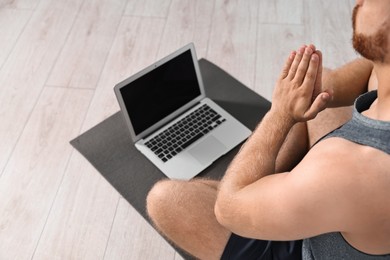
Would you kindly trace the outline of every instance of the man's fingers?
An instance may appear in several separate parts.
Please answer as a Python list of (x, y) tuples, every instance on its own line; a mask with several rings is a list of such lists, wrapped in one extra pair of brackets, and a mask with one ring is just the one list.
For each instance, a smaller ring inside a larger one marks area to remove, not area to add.
[(319, 73), (323, 74), (322, 73), (323, 67), (323, 61), (322, 52), (320, 50), (316, 50), (315, 53), (316, 54), (318, 55), (319, 59)]
[(304, 51), (303, 55), (298, 67), (296, 74), (294, 78), (295, 82), (301, 85), (307, 75), (306, 76), (308, 69), (310, 63), (311, 65), (311, 57), (313, 53), (313, 49), (310, 47), (306, 47)]
[(285, 63), (285, 65), (283, 69), (281, 74), (281, 78), (283, 79), (287, 77), (290, 70), (292, 64), (294, 60), (296, 53), (297, 52), (293, 51), (288, 58)]
[(288, 75), (288, 77), (291, 81), (295, 76), (297, 71), (300, 63), (302, 59), (304, 51), (305, 51), (306, 46), (302, 46), (297, 52), (293, 61), (290, 69)]
[(307, 112), (304, 115), (304, 120), (309, 120), (314, 119), (317, 115), (317, 114), (323, 110), (327, 107), (327, 104), (330, 100), (331, 98), (329, 94), (330, 93), (324, 92), (320, 94), (319, 94), (314, 101)]
[(310, 60), (307, 70), (305, 73), (302, 86), (309, 89), (306, 90), (309, 91), (310, 91), (311, 96), (313, 95), (314, 87), (314, 85), (317, 79), (318, 75), (317, 76), (319, 64), (319, 56), (316, 54), (312, 54), (309, 60)]
[(317, 77), (321, 75), (320, 66), (322, 69), (322, 55), (320, 51), (317, 51), (314, 45), (305, 46), (304, 44), (297, 52), (292, 52), (286, 61), (280, 77), (279, 85), (282, 86), (275, 91), (275, 103), (278, 98), (281, 104), (285, 103), (290, 109), (290, 113), (292, 118), (297, 121), (306, 121), (315, 117), (321, 110), (325, 109), (330, 98), (330, 93), (322, 93), (314, 100), (312, 99), (316, 84), (321, 88), (320, 79)]
[(322, 92), (322, 77), (323, 67), (322, 56), (322, 52), (318, 50), (314, 53), (317, 54), (319, 58), (319, 62), (317, 76), (314, 86), (314, 88), (312, 100), (314, 101), (314, 100), (318, 94)]

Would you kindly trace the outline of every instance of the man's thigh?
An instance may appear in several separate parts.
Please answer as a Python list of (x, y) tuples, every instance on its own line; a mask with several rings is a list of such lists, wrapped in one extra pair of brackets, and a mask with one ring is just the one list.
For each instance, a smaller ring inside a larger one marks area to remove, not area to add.
[(196, 257), (202, 259), (219, 259), (226, 245), (231, 233), (219, 224), (214, 213), (214, 209), (218, 188), (218, 182), (204, 179), (195, 179), (190, 181), (165, 180), (158, 183), (151, 190), (147, 198), (147, 209), (150, 217), (157, 228), (162, 234), (181, 248)]

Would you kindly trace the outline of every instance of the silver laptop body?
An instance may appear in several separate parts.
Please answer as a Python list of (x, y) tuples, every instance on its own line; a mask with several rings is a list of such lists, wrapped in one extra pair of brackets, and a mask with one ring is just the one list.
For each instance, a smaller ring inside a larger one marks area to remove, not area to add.
[[(136, 148), (144, 155), (169, 178), (188, 180), (194, 177), (220, 157), (242, 142), (251, 134), (250, 130), (210, 99), (206, 97), (203, 82), (200, 71), (194, 45), (190, 43), (180, 49), (125, 80), (117, 84), (114, 88), (121, 110)], [(183, 125), (187, 125), (187, 130), (183, 129)]]

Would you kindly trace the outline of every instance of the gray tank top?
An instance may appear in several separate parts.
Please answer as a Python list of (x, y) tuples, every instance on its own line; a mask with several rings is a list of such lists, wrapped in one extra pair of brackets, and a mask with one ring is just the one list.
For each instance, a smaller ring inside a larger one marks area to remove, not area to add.
[[(372, 91), (360, 96), (355, 102), (352, 119), (341, 127), (326, 135), (322, 140), (332, 137), (340, 137), (349, 141), (378, 149), (390, 155), (390, 122), (370, 119), (360, 113), (368, 109), (377, 97), (377, 91)], [(390, 259), (390, 255), (369, 255), (357, 250), (350, 245), (348, 243), (338, 231), (334, 233), (329, 233), (310, 238), (303, 241), (302, 255), (303, 259), (315, 260), (324, 259), (354, 259), (363, 260)]]

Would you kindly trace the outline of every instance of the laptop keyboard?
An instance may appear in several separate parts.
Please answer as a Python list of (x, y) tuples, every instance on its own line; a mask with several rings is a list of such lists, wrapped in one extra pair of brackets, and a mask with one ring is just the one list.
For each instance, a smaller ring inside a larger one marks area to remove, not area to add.
[(166, 162), (172, 158), (203, 136), (227, 120), (224, 118), (206, 104), (204, 104), (196, 110), (191, 113), (170, 127), (144, 144), (151, 150), (164, 162)]

